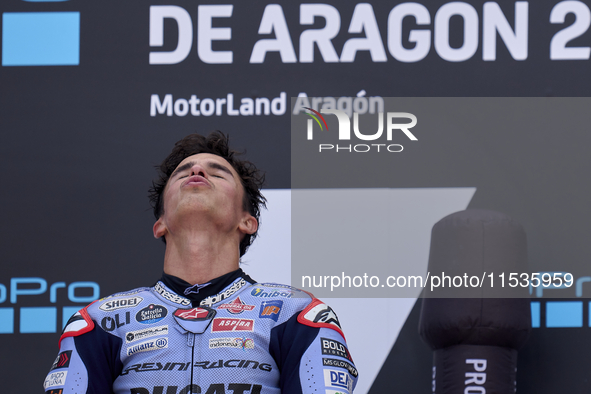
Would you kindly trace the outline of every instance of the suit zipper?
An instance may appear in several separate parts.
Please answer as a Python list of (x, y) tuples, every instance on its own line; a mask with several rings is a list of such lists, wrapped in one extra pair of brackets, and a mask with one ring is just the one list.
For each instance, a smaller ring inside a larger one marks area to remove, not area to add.
[(190, 366), (191, 370), (191, 375), (190, 382), (191, 388), (193, 385), (193, 379), (194, 367), (193, 369), (194, 361), (195, 341), (195, 336), (196, 334), (188, 332), (188, 344), (191, 348), (191, 362)]

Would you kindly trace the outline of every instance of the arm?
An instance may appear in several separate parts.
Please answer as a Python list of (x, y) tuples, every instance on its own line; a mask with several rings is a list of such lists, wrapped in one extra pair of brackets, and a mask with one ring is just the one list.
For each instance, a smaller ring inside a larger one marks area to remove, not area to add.
[(119, 374), (122, 368), (119, 354), (121, 347), (121, 339), (105, 332), (93, 321), (89, 315), (86, 307), (71, 317), (62, 334), (59, 344), (60, 348), (59, 353), (44, 382), (44, 388), (48, 394), (79, 394), (112, 393), (112, 383)]
[(280, 386), (282, 394), (303, 394), (340, 392), (345, 394), (352, 393), (358, 374), (347, 348), (346, 343), (336, 316), (330, 307), (315, 298), (301, 313), (293, 315), (288, 321), (272, 329), (270, 352), (276, 361), (281, 372), (280, 379)]

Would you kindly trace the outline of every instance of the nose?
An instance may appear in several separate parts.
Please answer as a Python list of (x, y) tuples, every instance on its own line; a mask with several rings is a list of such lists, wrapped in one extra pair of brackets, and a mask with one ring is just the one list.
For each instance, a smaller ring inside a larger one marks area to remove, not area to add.
[(191, 176), (196, 175), (203, 176), (201, 177), (207, 178), (207, 173), (205, 169), (201, 164), (197, 163), (195, 163), (191, 168)]

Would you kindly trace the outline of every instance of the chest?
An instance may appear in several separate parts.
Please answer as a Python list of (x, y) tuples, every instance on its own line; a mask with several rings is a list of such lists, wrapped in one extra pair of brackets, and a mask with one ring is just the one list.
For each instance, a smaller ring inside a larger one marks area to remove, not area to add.
[(254, 394), (278, 392), (279, 369), (268, 349), (274, 321), (268, 318), (262, 318), (258, 306), (243, 304), (219, 308), (176, 308), (165, 305), (155, 305), (144, 311), (138, 311), (127, 327), (119, 356), (123, 364), (121, 375), (116, 379), (113, 387), (116, 393), (159, 394), (186, 394), (190, 393), (213, 394)]

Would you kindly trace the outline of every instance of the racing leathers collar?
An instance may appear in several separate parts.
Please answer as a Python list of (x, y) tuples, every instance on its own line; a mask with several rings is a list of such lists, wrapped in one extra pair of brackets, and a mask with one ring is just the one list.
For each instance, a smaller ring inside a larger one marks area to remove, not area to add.
[(243, 278), (247, 282), (252, 284), (257, 283), (240, 268), (239, 269), (228, 273), (217, 278), (211, 280), (204, 284), (198, 285), (193, 285), (178, 277), (164, 273), (164, 271), (160, 280), (163, 284), (176, 293), (190, 300), (193, 307), (199, 306), (202, 301), (207, 298), (222, 292), (227, 287), (239, 278)]

